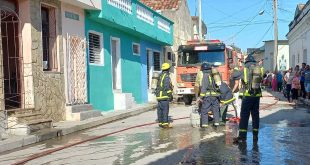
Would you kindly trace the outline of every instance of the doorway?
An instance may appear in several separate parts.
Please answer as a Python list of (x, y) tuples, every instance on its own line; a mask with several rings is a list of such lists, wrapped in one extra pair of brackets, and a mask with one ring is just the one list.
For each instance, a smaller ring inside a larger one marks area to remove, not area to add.
[(3, 72), (4, 93), (5, 105), (5, 109), (14, 109), (21, 108), (22, 96), (22, 68), (21, 70), (22, 59), (20, 51), (19, 23), (18, 10), (18, 5), (16, 1), (11, 1), (5, 0), (0, 2), (1, 22), (1, 38), (3, 58), (2, 60)]
[(112, 72), (113, 90), (117, 92), (121, 92), (122, 88), (121, 82), (122, 84), (121, 75), (121, 59), (120, 44), (120, 40), (121, 39), (112, 37), (111, 40), (111, 54)]

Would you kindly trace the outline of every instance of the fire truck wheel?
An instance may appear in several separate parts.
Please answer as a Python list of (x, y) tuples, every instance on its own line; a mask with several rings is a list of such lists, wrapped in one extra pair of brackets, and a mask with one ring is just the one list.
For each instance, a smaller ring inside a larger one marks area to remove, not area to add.
[(191, 105), (193, 98), (191, 95), (184, 95), (183, 97), (183, 101), (185, 104), (186, 105)]

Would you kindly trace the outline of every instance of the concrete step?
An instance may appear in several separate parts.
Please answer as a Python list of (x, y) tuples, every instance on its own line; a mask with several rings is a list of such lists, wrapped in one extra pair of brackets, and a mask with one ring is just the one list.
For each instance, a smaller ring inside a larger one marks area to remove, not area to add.
[(88, 111), (79, 112), (75, 113), (67, 114), (66, 119), (69, 121), (80, 121), (96, 117), (102, 116), (101, 111), (95, 110), (90, 110)]
[(28, 135), (32, 133), (43, 129), (52, 128), (52, 120), (50, 119), (38, 119), (36, 120), (31, 120), (24, 123), (19, 123), (15, 125), (8, 128), (8, 132), (11, 134), (16, 135)]
[(92, 105), (88, 104), (81, 104), (83, 105), (78, 105), (66, 106), (66, 112), (69, 113), (76, 113), (86, 111), (91, 110), (93, 109)]
[(17, 114), (13, 115), (8, 118), (9, 122), (10, 121), (14, 120), (18, 122), (23, 122), (33, 120), (41, 119), (42, 117), (42, 113), (38, 112), (33, 112), (35, 113), (31, 113)]
[(7, 110), (9, 116), (10, 115), (14, 115), (25, 114), (29, 114), (38, 112), (38, 110), (36, 110), (33, 108), (18, 108), (14, 109), (11, 109)]

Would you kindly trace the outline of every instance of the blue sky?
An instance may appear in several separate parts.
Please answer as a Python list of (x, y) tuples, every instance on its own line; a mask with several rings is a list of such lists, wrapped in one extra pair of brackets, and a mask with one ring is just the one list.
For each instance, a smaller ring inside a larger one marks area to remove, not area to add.
[[(246, 50), (246, 48), (259, 47), (263, 45), (263, 41), (268, 40), (273, 40), (274, 36), (273, 25), (273, 11), (272, 0), (202, 0), (202, 17), (208, 28), (208, 38), (215, 39), (219, 39), (223, 41), (227, 44), (234, 44), (244, 50)], [(307, 2), (307, 0), (278, 0), (278, 8), (279, 6), (278, 15), (279, 39), (286, 39), (286, 35), (288, 32), (288, 24), (293, 20), (294, 14), (297, 4)], [(198, 0), (188, 0), (189, 7), (192, 15), (198, 15)], [(263, 15), (258, 15), (258, 13), (263, 10), (265, 11)]]

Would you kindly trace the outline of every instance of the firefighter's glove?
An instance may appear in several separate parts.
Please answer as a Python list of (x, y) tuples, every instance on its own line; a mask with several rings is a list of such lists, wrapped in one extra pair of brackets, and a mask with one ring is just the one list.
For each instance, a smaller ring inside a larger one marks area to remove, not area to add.
[(172, 102), (173, 100), (173, 94), (171, 94), (173, 93), (169, 94), (169, 101)]
[(199, 106), (202, 101), (203, 100), (199, 97), (197, 97), (196, 101), (196, 105)]

